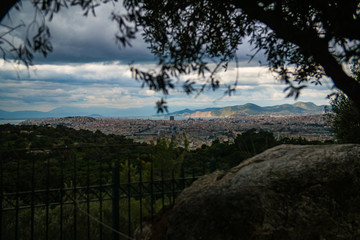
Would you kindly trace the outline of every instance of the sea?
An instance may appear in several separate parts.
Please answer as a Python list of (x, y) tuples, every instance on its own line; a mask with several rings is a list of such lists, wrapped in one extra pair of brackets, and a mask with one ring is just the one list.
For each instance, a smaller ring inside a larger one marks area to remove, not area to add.
[(22, 120), (16, 119), (17, 120), (7, 119), (1, 119), (0, 121), (0, 125), (9, 124), (13, 125), (17, 125), (22, 122), (26, 120)]

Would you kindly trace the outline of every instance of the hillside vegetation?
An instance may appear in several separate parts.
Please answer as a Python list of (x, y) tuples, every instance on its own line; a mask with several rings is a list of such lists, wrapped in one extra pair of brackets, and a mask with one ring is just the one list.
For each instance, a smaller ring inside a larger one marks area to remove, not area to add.
[(259, 115), (274, 115), (283, 116), (288, 115), (311, 114), (320, 114), (324, 113), (324, 105), (318, 106), (313, 103), (309, 102), (298, 102), (294, 104), (284, 104), (275, 106), (261, 107), (255, 104), (249, 103), (242, 105), (232, 106), (220, 108), (209, 108), (205, 109), (191, 110), (187, 109), (182, 111), (172, 113), (171, 115), (179, 116), (184, 117), (234, 117), (238, 116)]
[[(153, 163), (154, 169), (158, 174), (162, 171), (169, 175), (173, 169), (177, 175), (184, 169), (192, 174), (199, 175), (219, 169), (228, 169), (238, 164), (244, 160), (274, 146), (284, 143), (307, 144), (316, 144), (320, 142), (309, 142), (304, 139), (287, 139), (276, 140), (272, 133), (263, 131), (258, 132), (254, 129), (249, 130), (237, 136), (233, 144), (225, 143), (215, 140), (211, 146), (203, 145), (200, 149), (190, 150), (178, 146), (175, 137), (169, 142), (160, 138), (152, 144), (137, 143), (122, 136), (111, 134), (107, 135), (99, 131), (93, 132), (86, 130), (77, 130), (60, 125), (56, 127), (25, 125), (0, 125), (0, 141), (3, 163), (5, 186), (11, 186), (15, 181), (16, 166), (14, 164), (19, 158), (23, 159), (22, 168), (31, 170), (31, 159), (36, 159), (35, 167), (41, 168), (43, 162), (50, 158), (56, 163), (52, 167), (54, 182), (58, 184), (60, 180), (55, 178), (60, 170), (60, 161), (69, 150), (72, 156), (81, 162), (90, 160), (92, 169), (103, 167), (104, 177), (109, 177), (105, 173), (110, 171), (113, 164), (118, 163), (122, 166), (133, 164), (135, 174), (139, 173), (137, 169), (141, 166), (144, 171), (150, 171), (146, 163)], [(20, 178), (25, 182), (22, 186), (26, 187), (28, 178), (24, 175)], [(85, 172), (81, 177), (86, 181)], [(72, 179), (63, 179), (67, 181)]]
[[(3, 189), (3, 207), (13, 209), (3, 214), (2, 239), (13, 239), (14, 233), (18, 228), (19, 239), (29, 239), (29, 222), (33, 221), (35, 228), (35, 236), (43, 236), (47, 228), (50, 239), (57, 239), (58, 226), (63, 223), (63, 232), (66, 239), (71, 239), (74, 231), (74, 222), (78, 222), (79, 240), (86, 239), (86, 229), (91, 228), (94, 233), (94, 239), (100, 239), (99, 235), (100, 229), (98, 224), (89, 221), (85, 214), (76, 215), (73, 199), (89, 199), (101, 197), (105, 192), (99, 189), (104, 185), (110, 186), (113, 181), (114, 166), (119, 166), (119, 183), (126, 184), (125, 190), (134, 184), (156, 181), (161, 182), (165, 179), (200, 176), (218, 169), (228, 169), (239, 164), (244, 160), (273, 146), (284, 143), (310, 144), (303, 139), (288, 139), (276, 140), (272, 133), (263, 131), (258, 132), (254, 129), (249, 130), (237, 136), (233, 144), (225, 143), (215, 140), (211, 146), (204, 145), (200, 148), (191, 151), (186, 148), (178, 147), (176, 139), (169, 141), (160, 138), (152, 144), (144, 144), (136, 143), (122, 136), (111, 134), (107, 135), (99, 131), (77, 130), (59, 125), (55, 127), (45, 126), (23, 125), (9, 125), (0, 125), (1, 178)], [(143, 217), (149, 217), (162, 209), (171, 202), (171, 197), (166, 196), (159, 194), (139, 199), (135, 196), (122, 196), (119, 203), (123, 209), (120, 213), (121, 229), (127, 229), (132, 232)], [(100, 201), (81, 203), (77, 206), (90, 212), (97, 218), (103, 218), (104, 222), (111, 222), (112, 210), (111, 201)], [(46, 207), (33, 209), (27, 208), (17, 212), (16, 208), (19, 204), (32, 206), (37, 205)], [(104, 232), (104, 239), (111, 239), (111, 232)], [(51, 218), (51, 224), (44, 225), (45, 220), (50, 222)], [(142, 204), (143, 208), (141, 213), (138, 206)], [(92, 191), (86, 191), (91, 186)]]

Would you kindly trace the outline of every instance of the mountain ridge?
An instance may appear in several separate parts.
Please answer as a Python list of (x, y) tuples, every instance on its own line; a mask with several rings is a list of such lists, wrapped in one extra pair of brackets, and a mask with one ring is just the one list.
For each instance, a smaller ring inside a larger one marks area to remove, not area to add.
[(12, 112), (8, 111), (0, 110), (0, 119), (28, 119), (51, 118), (71, 117), (76, 116), (84, 116), (107, 117), (133, 117), (150, 116), (155, 112), (154, 108), (149, 108), (145, 107), (139, 108), (123, 109), (102, 107), (98, 107), (94, 106), (90, 107), (68, 107), (59, 107), (46, 112), (44, 111), (16, 111)]
[[(282, 115), (315, 114), (320, 114), (324, 112), (325, 105), (318, 106), (311, 102), (298, 102), (293, 104), (286, 104), (262, 107), (252, 103), (248, 103), (240, 105), (221, 107), (214, 107), (192, 110), (188, 109), (188, 108), (163, 115), (166, 117), (171, 115), (173, 116), (191, 118), (202, 118), (207, 117), (211, 118), (218, 117), (230, 117), (254, 115)], [(38, 111), (16, 111), (12, 112), (0, 110), (0, 119), (25, 119), (48, 118), (55, 118), (77, 116), (110, 117), (147, 117), (154, 116), (155, 109), (146, 107), (140, 108), (123, 109), (100, 107), (60, 107), (46, 112)]]
[(167, 115), (170, 115), (180, 117), (234, 117), (238, 116), (261, 115), (277, 115), (282, 116), (289, 115), (312, 114), (320, 114), (324, 113), (325, 105), (317, 105), (311, 102), (297, 102), (293, 104), (284, 104), (272, 106), (268, 106), (262, 107), (252, 103), (248, 103), (241, 105), (222, 107), (224, 108), (212, 108), (191, 110), (187, 109), (180, 111), (174, 112)]

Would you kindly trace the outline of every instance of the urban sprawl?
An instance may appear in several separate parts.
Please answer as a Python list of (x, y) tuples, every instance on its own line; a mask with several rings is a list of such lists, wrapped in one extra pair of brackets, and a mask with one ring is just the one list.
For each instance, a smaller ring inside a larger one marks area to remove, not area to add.
[(233, 142), (237, 135), (254, 128), (258, 131), (267, 131), (272, 132), (277, 139), (286, 138), (303, 138), (310, 141), (319, 141), (323, 142), (332, 139), (332, 133), (326, 123), (326, 116), (322, 114), (318, 115), (269, 116), (247, 116), (231, 118), (193, 119), (181, 120), (171, 117), (167, 120), (137, 119), (115, 118), (70, 117), (64, 118), (36, 119), (27, 120), (21, 124), (45, 125), (54, 127), (58, 125), (62, 125), (76, 129), (82, 129), (89, 130), (94, 132), (98, 130), (106, 134), (113, 134), (122, 135), (135, 141), (148, 143), (155, 142), (160, 138), (169, 140), (175, 138), (179, 146), (184, 146), (185, 139), (189, 144), (189, 149), (200, 148), (203, 144), (210, 145), (213, 141), (217, 139), (221, 142)]

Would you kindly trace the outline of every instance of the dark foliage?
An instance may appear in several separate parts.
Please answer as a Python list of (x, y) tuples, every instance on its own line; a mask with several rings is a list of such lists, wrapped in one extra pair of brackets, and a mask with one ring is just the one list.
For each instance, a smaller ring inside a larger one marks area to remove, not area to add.
[[(24, 125), (20, 126), (15, 126), (9, 125), (0, 125), (0, 147), (2, 164), (4, 182), (7, 191), (12, 189), (15, 185), (19, 185), (21, 190), (29, 190), (31, 183), (31, 172), (36, 168), (36, 186), (42, 188), (59, 186), (63, 184), (71, 184), (74, 164), (76, 164), (79, 171), (77, 175), (78, 184), (83, 186), (90, 182), (96, 184), (101, 181), (108, 182), (111, 177), (109, 173), (115, 163), (121, 164), (122, 171), (132, 171), (131, 175), (138, 175), (141, 167), (144, 176), (149, 175), (149, 171), (154, 171), (155, 176), (169, 177), (173, 174), (179, 175), (184, 174), (199, 176), (217, 169), (229, 169), (237, 165), (246, 159), (276, 145), (284, 143), (291, 144), (319, 144), (314, 142), (309, 142), (304, 139), (288, 139), (276, 140), (272, 133), (263, 131), (258, 132), (254, 129), (249, 130), (237, 136), (234, 143), (222, 143), (216, 140), (209, 147), (204, 144), (202, 148), (190, 151), (177, 146), (175, 139), (167, 142), (163, 139), (158, 139), (156, 144), (149, 145), (137, 143), (118, 135), (106, 135), (99, 131), (93, 132), (85, 130), (77, 130), (61, 126), (56, 127)], [(90, 177), (86, 174), (89, 167), (93, 173)], [(45, 177), (50, 171), (51, 181)], [(152, 162), (153, 170), (149, 169), (149, 162)], [(17, 171), (22, 176), (17, 176)]]
[[(122, 21), (127, 26), (134, 21), (144, 29), (144, 38), (152, 51), (159, 59), (159, 71), (145, 73), (140, 70), (133, 69), (136, 77), (155, 89), (163, 90), (173, 88), (171, 79), (185, 78), (184, 87), (184, 93), (201, 92), (208, 87), (214, 90), (218, 88), (221, 82), (216, 73), (233, 61), (237, 61), (236, 54), (239, 45), (246, 41), (252, 45), (256, 53), (260, 52), (265, 54), (269, 68), (278, 74), (281, 80), (287, 84), (288, 96), (297, 98), (302, 90), (308, 83), (319, 85), (324, 76), (330, 77), (333, 81), (335, 86), (343, 90), (360, 107), (360, 98), (358, 93), (360, 89), (360, 83), (350, 75), (343, 70), (342, 65), (359, 65), (360, 54), (359, 50), (360, 36), (357, 30), (360, 26), (359, 5), (358, 0), (348, 1), (332, 1), (328, 2), (290, 0), (286, 1), (273, 0), (269, 1), (177, 1), (155, 0), (137, 1), (127, 0), (124, 4), (129, 14), (122, 17), (129, 22)], [(226, 94), (230, 94), (236, 89), (237, 79), (233, 79), (235, 84), (227, 86)], [(198, 79), (186, 78), (194, 73), (198, 75)], [(211, 67), (210, 63), (215, 63), (215, 67)]]
[[(85, 130), (77, 130), (61, 126), (54, 127), (25, 125), (21, 126), (9, 125), (0, 125), (0, 149), (2, 156), (2, 168), (5, 169), (4, 176), (6, 191), (14, 187), (14, 184), (21, 186), (21, 190), (29, 190), (31, 176), (29, 173), (36, 168), (36, 186), (40, 188), (46, 188), (48, 181), (45, 177), (50, 170), (52, 179), (49, 182), (53, 187), (71, 183), (73, 173), (71, 170), (76, 163), (78, 169), (87, 169), (87, 164), (92, 169), (98, 169), (95, 175), (91, 176), (91, 184), (97, 184), (100, 180), (100, 175), (103, 182), (107, 182), (111, 177), (109, 174), (114, 163), (124, 163), (129, 160), (136, 162), (137, 157), (150, 162), (151, 145), (135, 143), (133, 141), (117, 135), (106, 135), (99, 131), (93, 132)], [(86, 170), (78, 173), (78, 184), (84, 186), (87, 182)], [(16, 176), (16, 172), (22, 173), (22, 176)], [(17, 171), (19, 167), (23, 171)], [(48, 170), (47, 166), (52, 166)]]
[(353, 102), (346, 95), (342, 93), (338, 93), (331, 101), (331, 113), (329, 113), (329, 121), (332, 128), (338, 141), (345, 143), (360, 143), (360, 112)]
[[(237, 61), (236, 52), (240, 44), (248, 41), (257, 53), (265, 54), (268, 67), (277, 74), (288, 86), (285, 90), (289, 97), (298, 97), (301, 91), (308, 83), (318, 85), (325, 76), (330, 77), (336, 87), (342, 90), (360, 110), (360, 83), (342, 67), (359, 65), (360, 55), (360, 35), (358, 30), (360, 26), (360, 5), (358, 0), (341, 1), (337, 0), (327, 1), (299, 0), (237, 1), (229, 0), (225, 1), (209, 0), (204, 1), (132, 0), (124, 0), (123, 4), (127, 12), (123, 14), (112, 13), (111, 17), (118, 27), (116, 38), (121, 47), (131, 46), (131, 41), (140, 30), (144, 31), (143, 36), (152, 52), (159, 60), (157, 70), (148, 71), (132, 68), (133, 76), (151, 89), (163, 92), (166, 96), (174, 86), (174, 81), (183, 79), (183, 89), (186, 94), (200, 93), (208, 88), (214, 90), (219, 88), (221, 80), (216, 73), (222, 69), (227, 69), (229, 63)], [(31, 65), (34, 52), (40, 52), (45, 56), (53, 49), (48, 39), (50, 35), (44, 20), (46, 16), (50, 21), (52, 16), (63, 8), (72, 5), (81, 5), (85, 15), (89, 13), (95, 14), (95, 8), (101, 4), (113, 2), (117, 0), (37, 0), (32, 3), (42, 17), (39, 31), (32, 36), (27, 35), (24, 43), (17, 46), (3, 37), (21, 26), (9, 27), (1, 36), (0, 49), (5, 60), (9, 53), (22, 64)], [(19, 8), (16, 0), (9, 0), (2, 11), (0, 18), (1, 20), (13, 5)], [(233, 84), (227, 86), (225, 93), (231, 95), (236, 89), (237, 79), (235, 76)], [(166, 102), (163, 98), (158, 104), (159, 112), (166, 111)], [(192, 78), (193, 74), (197, 75), (196, 79)]]
[(299, 144), (303, 145), (308, 144), (322, 144), (321, 142), (309, 141), (303, 138), (297, 139), (284, 138), (277, 140), (271, 132), (261, 131), (256, 131), (256, 129), (251, 129), (237, 136), (233, 144), (227, 142), (221, 143), (217, 140), (214, 141), (211, 146), (202, 145), (202, 148), (191, 151), (185, 155), (184, 162), (185, 169), (190, 169), (197, 174), (204, 172), (213, 171), (217, 169), (227, 170), (239, 164), (243, 161), (274, 146), (282, 144)]

